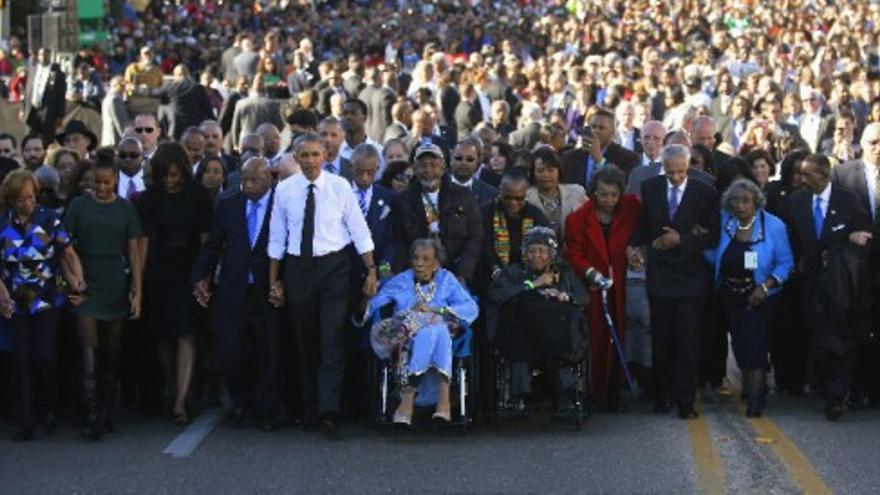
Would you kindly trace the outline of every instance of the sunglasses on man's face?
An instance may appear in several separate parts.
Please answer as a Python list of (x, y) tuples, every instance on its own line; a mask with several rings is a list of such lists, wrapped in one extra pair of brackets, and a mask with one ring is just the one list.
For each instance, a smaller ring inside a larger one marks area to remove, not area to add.
[(117, 155), (122, 159), (136, 159), (140, 157), (140, 153), (135, 152), (129, 153), (123, 152), (121, 152)]
[(150, 134), (154, 132), (156, 128), (152, 127), (137, 127), (134, 129), (137, 134)]

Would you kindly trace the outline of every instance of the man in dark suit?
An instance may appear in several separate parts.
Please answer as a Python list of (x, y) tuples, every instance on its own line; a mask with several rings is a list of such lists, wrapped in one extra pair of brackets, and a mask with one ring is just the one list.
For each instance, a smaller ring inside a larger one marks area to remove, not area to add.
[(415, 240), (428, 237), (439, 238), (447, 253), (446, 267), (462, 281), (472, 280), (480, 257), (482, 237), (480, 211), (472, 194), (444, 180), (446, 165), (442, 150), (435, 144), (426, 142), (416, 149), (414, 170), (415, 178), (407, 189), (396, 196), (392, 204), (392, 210), (396, 244), (393, 271), (397, 273), (407, 268), (409, 247)]
[(383, 145), (391, 139), (399, 139), (405, 141), (409, 138), (409, 130), (413, 122), (413, 110), (412, 105), (409, 100), (403, 99), (395, 103), (392, 107), (392, 121), (387, 127), (381, 141)]
[(367, 135), (373, 140), (379, 143), (383, 143), (387, 127), (392, 123), (392, 108), (396, 100), (396, 95), (393, 89), (382, 84), (382, 75), (377, 68), (370, 68), (365, 72), (369, 84), (360, 91), (358, 98), (368, 106), (366, 128)]
[(525, 149), (531, 151), (538, 142), (539, 135), (543, 118), (543, 113), (540, 106), (534, 103), (529, 102), (524, 104), (522, 112), (523, 116), (526, 120), (526, 124), (519, 129), (510, 133), (508, 137), (508, 143), (516, 149)]
[(350, 181), (354, 179), (352, 168), (351, 161), (341, 156), (340, 151), (342, 145), (345, 139), (345, 135), (340, 122), (335, 117), (326, 117), (319, 122), (317, 129), (318, 134), (321, 138), (324, 145), (327, 163), (323, 166), (325, 171), (338, 175)]
[(719, 139), (714, 120), (708, 116), (701, 116), (694, 119), (692, 123), (691, 136), (693, 145), (701, 144), (710, 150), (713, 156), (713, 162), (717, 165), (722, 164), (733, 157), (717, 149), (718, 139)]
[(498, 194), (499, 190), (474, 176), (480, 165), (479, 152), (481, 144), (474, 138), (468, 138), (458, 144), (453, 151), (451, 158), (451, 182), (471, 192), (476, 200), (479, 207), (494, 200)]
[(462, 96), (454, 111), (454, 122), (458, 133), (463, 136), (470, 135), (476, 125), (483, 121), (483, 116), (478, 94), (472, 83), (466, 83), (461, 90)]
[(215, 118), (207, 92), (203, 86), (190, 77), (189, 69), (184, 64), (178, 64), (173, 71), (172, 80), (156, 90), (150, 90), (150, 95), (161, 99), (165, 108), (164, 117), (167, 124), (168, 134), (177, 140), (188, 127), (197, 126), (206, 120)]
[(252, 83), (250, 95), (240, 100), (236, 105), (233, 116), (232, 124), (229, 137), (234, 148), (238, 147), (238, 142), (243, 133), (252, 133), (262, 123), (272, 123), (277, 128), (283, 128), (284, 124), (282, 120), (280, 101), (268, 98), (263, 78), (255, 78)]
[(238, 171), (240, 167), (240, 163), (239, 158), (223, 151), (222, 148), (224, 139), (222, 129), (219, 123), (214, 120), (207, 120), (201, 123), (199, 127), (203, 134), (205, 139), (205, 145), (204, 154), (206, 157), (219, 156), (224, 163), (228, 174)]
[[(393, 217), (391, 213), (391, 204), (395, 193), (374, 182), (378, 171), (379, 157), (378, 152), (368, 144), (362, 143), (353, 150), (351, 166), (353, 173), (352, 187), (361, 210), (367, 222), (374, 244), (374, 259), (381, 277), (386, 279), (391, 273), (391, 264), (394, 260)], [(358, 415), (366, 414), (369, 410), (370, 399), (367, 378), (367, 359), (371, 351), (368, 344), (369, 336), (369, 327), (354, 327), (346, 336), (346, 354), (345, 393), (346, 409), (351, 413)], [(350, 291), (352, 301), (359, 301), (361, 297), (361, 290), (367, 275), (366, 267), (353, 244), (347, 248), (352, 266)]]
[[(200, 252), (193, 269), (194, 294), (201, 305), (207, 308), (210, 300), (215, 331), (217, 359), (233, 403), (232, 419), (234, 426), (241, 426), (249, 409), (259, 418), (265, 431), (273, 431), (278, 428), (281, 411), (281, 401), (278, 380), (279, 355), (278, 351), (280, 310), (272, 307), (265, 295), (269, 292), (267, 247), (272, 204), (272, 179), (267, 162), (261, 158), (252, 158), (242, 166), (242, 189), (230, 190), (222, 195), (217, 206), (211, 232)], [(218, 262), (221, 268), (217, 285), (212, 292), (211, 284)], [(253, 369), (253, 377), (248, 376), (247, 369)]]
[(28, 132), (40, 134), (45, 142), (50, 142), (54, 140), (56, 130), (65, 114), (67, 85), (65, 76), (59, 65), (51, 62), (52, 53), (50, 48), (42, 48), (38, 51), (37, 64), (28, 70), (24, 99), (24, 107), (20, 116), (28, 128)]
[(591, 119), (589, 128), (591, 133), (584, 137), (583, 146), (579, 146), (562, 154), (560, 160), (562, 168), (562, 183), (579, 184), (587, 188), (593, 172), (609, 163), (615, 165), (629, 175), (639, 162), (639, 156), (633, 152), (624, 148), (613, 141), (616, 126), (614, 114), (606, 110), (598, 110)]
[[(869, 260), (874, 273), (880, 268), (880, 123), (870, 123), (864, 130), (861, 139), (862, 159), (850, 161), (832, 168), (831, 181), (836, 186), (854, 193), (858, 206), (866, 213), (875, 240), (871, 243)], [(858, 405), (867, 396), (874, 400), (880, 400), (880, 385), (877, 378), (880, 374), (880, 349), (876, 337), (867, 345), (859, 346), (852, 395), (853, 405)], [(873, 289), (875, 301), (872, 322), (880, 322), (880, 286), (875, 283)]]
[(653, 362), (658, 382), (655, 413), (667, 413), (671, 408), (671, 399), (677, 400), (679, 417), (686, 419), (698, 417), (694, 408), (695, 392), (698, 380), (699, 322), (705, 291), (710, 275), (710, 267), (702, 255), (703, 250), (714, 247), (719, 240), (720, 218), (717, 196), (713, 187), (700, 181), (688, 179), (690, 151), (683, 145), (669, 145), (662, 152), (665, 175), (648, 180), (642, 185), (642, 199), (644, 207), (627, 253), (632, 267), (639, 270), (647, 260), (647, 287), (651, 316)]
[(792, 232), (792, 242), (799, 257), (798, 266), (802, 276), (805, 313), (810, 324), (809, 329), (820, 384), (826, 403), (825, 414), (827, 419), (832, 421), (840, 418), (846, 410), (845, 399), (849, 395), (852, 382), (852, 370), (855, 358), (854, 353), (857, 341), (847, 330), (831, 323), (826, 312), (821, 310), (822, 305), (818, 304), (822, 273), (826, 267), (827, 250), (851, 243), (860, 247), (866, 246), (871, 239), (870, 226), (870, 216), (864, 211), (862, 198), (840, 186), (841, 181), (831, 181), (831, 163), (825, 155), (814, 154), (805, 157), (802, 168), (802, 176), (807, 189), (797, 191), (788, 198), (790, 217), (788, 224)]

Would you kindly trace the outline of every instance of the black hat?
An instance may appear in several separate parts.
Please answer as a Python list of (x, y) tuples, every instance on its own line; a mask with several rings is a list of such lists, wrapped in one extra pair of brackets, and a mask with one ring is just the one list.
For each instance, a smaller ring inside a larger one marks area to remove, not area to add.
[(89, 138), (89, 143), (88, 150), (91, 151), (97, 147), (98, 141), (97, 137), (82, 121), (73, 119), (73, 120), (68, 121), (61, 133), (57, 134), (56, 139), (60, 145), (64, 146), (64, 141), (68, 134), (79, 134)]

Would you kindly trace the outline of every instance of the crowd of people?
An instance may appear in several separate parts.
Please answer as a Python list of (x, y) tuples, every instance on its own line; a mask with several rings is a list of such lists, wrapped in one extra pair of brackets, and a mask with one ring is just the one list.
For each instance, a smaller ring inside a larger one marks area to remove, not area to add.
[[(537, 403), (531, 372), (551, 355), (572, 356), (587, 349), (591, 401), (617, 413), (627, 408), (620, 392), (630, 374), (656, 412), (694, 419), (697, 392), (725, 393), (729, 347), (741, 371), (747, 416), (761, 416), (769, 394), (821, 392), (829, 421), (880, 401), (878, 208), (880, 153), (880, 11), (874, 3), (622, 2), (607, 4), (586, 1), (288, 2), (229, 3), (187, 0), (151, 4), (141, 13), (124, 1), (112, 18), (113, 50), (83, 49), (67, 72), (48, 48), (35, 48), (28, 62), (16, 44), (0, 56), (15, 74), (8, 96), (21, 101), (26, 137), (0, 132), (4, 259), (0, 303), (10, 343), (3, 382), (13, 394), (18, 440), (30, 440), (40, 421), (52, 432), (62, 411), (72, 411), (84, 437), (94, 440), (114, 430), (111, 411), (121, 405), (170, 416), (184, 426), (200, 408), (229, 396), (234, 427), (252, 419), (269, 432), (291, 421), (334, 435), (340, 418), (369, 415), (370, 354), (395, 360), (401, 390), (392, 422), (409, 425), (424, 388), (436, 391), (435, 422), (450, 422), (452, 341), (471, 331), (481, 368), (499, 352), (511, 367), (511, 392), (522, 410)], [(555, 407), (569, 408), (571, 377), (555, 368)], [(147, 97), (161, 102), (157, 113), (138, 111), (132, 103)], [(99, 118), (87, 121), (69, 115), (88, 109)], [(492, 394), (486, 378), (471, 393)]]

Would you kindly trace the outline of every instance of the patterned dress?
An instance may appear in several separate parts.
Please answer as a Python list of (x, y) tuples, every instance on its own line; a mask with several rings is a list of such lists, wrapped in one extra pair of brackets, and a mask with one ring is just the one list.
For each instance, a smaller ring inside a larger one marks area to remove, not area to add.
[(15, 314), (21, 316), (31, 315), (62, 306), (65, 299), (61, 286), (57, 256), (72, 242), (57, 214), (53, 211), (39, 207), (33, 213), (26, 226), (20, 223), (11, 209), (0, 214), (0, 242), (3, 258), (2, 279), (16, 304)]

